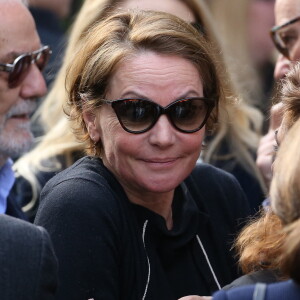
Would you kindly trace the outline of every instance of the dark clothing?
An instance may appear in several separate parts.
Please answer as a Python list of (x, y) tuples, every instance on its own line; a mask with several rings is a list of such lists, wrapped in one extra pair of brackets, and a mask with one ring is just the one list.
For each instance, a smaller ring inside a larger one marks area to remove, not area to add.
[(24, 212), (23, 212), (21, 208), (17, 202), (16, 198), (14, 194), (14, 191), (11, 191), (7, 199), (7, 206), (5, 214), (13, 217), (28, 221), (28, 219)]
[[(30, 203), (32, 199), (33, 195), (32, 187), (30, 182), (25, 179), (24, 177), (20, 176), (21, 177), (17, 177), (11, 193), (13, 193), (17, 196), (15, 198), (17, 203), (22, 207), (23, 207)], [(44, 187), (47, 181), (57, 174), (57, 172), (43, 171), (44, 172), (40, 171), (42, 172), (35, 173), (35, 175), (41, 187)], [(39, 205), (40, 199), (40, 195), (37, 195), (38, 197), (35, 203), (34, 203), (29, 211), (26, 211), (26, 217), (29, 221), (33, 223)]]
[(246, 195), (251, 211), (251, 215), (255, 215), (260, 209), (262, 203), (266, 197), (266, 195), (264, 194), (259, 182), (254, 176), (247, 171), (239, 164), (235, 164), (235, 165), (231, 170), (227, 170), (226, 167), (225, 167), (220, 164), (216, 164), (216, 166), (225, 170), (229, 172), (234, 175), (237, 179), (242, 188)]
[[(265, 300), (293, 300), (300, 299), (300, 286), (292, 280), (283, 282), (271, 284), (267, 285), (267, 288), (265, 296)], [(213, 295), (213, 300), (252, 300), (254, 291), (255, 285), (250, 285), (246, 286), (233, 289), (226, 291), (222, 290)]]
[(238, 277), (237, 267), (230, 249), (232, 241), (244, 218), (249, 215), (248, 205), (243, 193), (235, 178), (223, 171), (205, 164), (198, 164), (192, 173), (175, 191), (173, 202), (173, 229), (167, 230), (164, 218), (156, 213), (129, 201), (123, 189), (112, 173), (105, 168), (100, 159), (85, 157), (50, 180), (42, 191), (40, 204), (35, 223), (45, 227), (51, 236), (60, 265), (59, 272), (60, 284), (57, 299), (66, 299), (79, 300), (91, 298), (97, 299), (155, 299), (174, 300), (189, 294), (209, 295), (220, 287)]
[(0, 215), (0, 300), (46, 300), (55, 299), (54, 297), (57, 286), (57, 263), (51, 242), (47, 233), (43, 228), (37, 227), (27, 222), (4, 215)]
[(247, 285), (252, 285), (259, 282), (266, 283), (274, 283), (280, 281), (280, 277), (278, 273), (273, 270), (271, 270), (265, 269), (267, 270), (262, 270), (251, 273), (240, 277), (235, 280), (231, 283), (222, 288), (225, 290), (228, 290), (237, 287)]
[[(228, 141), (224, 140), (217, 154), (217, 158), (213, 159), (210, 163), (215, 166), (228, 172), (235, 176), (242, 188), (248, 200), (249, 205), (251, 210), (251, 215), (255, 215), (259, 210), (262, 203), (266, 197), (257, 178), (256, 178), (251, 174), (235, 159), (230, 158), (232, 153), (234, 153), (235, 149), (231, 149)], [(253, 160), (255, 160), (255, 153), (253, 153)], [(208, 137), (208, 143), (209, 141), (211, 137)]]
[[(42, 189), (49, 180), (62, 170), (68, 168), (67, 162), (64, 155), (58, 155), (42, 161), (42, 167), (43, 171), (39, 170), (39, 171), (33, 173), (37, 180), (39, 185)], [(31, 183), (22, 176), (17, 176), (14, 185), (12, 189), (11, 194), (13, 194), (16, 201), (21, 208), (27, 205), (32, 202), (33, 194)], [(34, 204), (32, 204), (30, 209), (26, 211), (26, 216), (24, 217), (33, 223), (39, 205), (40, 199), (40, 194), (38, 193), (37, 198)], [(83, 153), (80, 151), (74, 151), (71, 158), (73, 162), (83, 157)], [(58, 170), (58, 165), (60, 167)], [(56, 171), (49, 171), (54, 170)]]

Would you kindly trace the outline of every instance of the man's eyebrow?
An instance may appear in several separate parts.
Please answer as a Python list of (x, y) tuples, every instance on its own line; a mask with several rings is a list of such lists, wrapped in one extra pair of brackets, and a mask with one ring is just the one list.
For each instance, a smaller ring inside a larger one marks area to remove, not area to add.
[[(7, 63), (11, 62), (12, 63), (15, 59), (21, 55), (32, 52), (30, 51), (23, 51), (19, 52), (15, 51), (12, 51), (8, 53), (1, 57), (0, 58), (0, 63)], [(40, 48), (44, 46), (44, 44), (40, 44)]]
[(0, 61), (1, 63), (5, 63), (12, 62), (14, 59), (23, 54), (23, 53), (18, 52), (14, 51), (11, 51), (13, 52), (10, 52), (5, 55), (0, 57)]

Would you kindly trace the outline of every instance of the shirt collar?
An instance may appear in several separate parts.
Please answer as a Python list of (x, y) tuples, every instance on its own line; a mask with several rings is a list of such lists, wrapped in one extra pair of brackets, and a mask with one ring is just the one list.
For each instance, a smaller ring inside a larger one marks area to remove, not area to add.
[(15, 178), (14, 173), (12, 169), (13, 161), (9, 158), (0, 170), (0, 213), (2, 213), (2, 214), (6, 212), (7, 204), (7, 198), (13, 185), (15, 181)]

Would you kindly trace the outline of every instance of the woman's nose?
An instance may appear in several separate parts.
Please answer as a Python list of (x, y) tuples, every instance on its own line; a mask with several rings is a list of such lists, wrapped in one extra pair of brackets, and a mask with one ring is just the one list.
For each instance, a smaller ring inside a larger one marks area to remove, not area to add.
[(39, 69), (36, 64), (32, 64), (28, 73), (22, 83), (21, 92), (21, 94), (22, 98), (27, 99), (31, 99), (43, 97), (47, 92), (47, 88), (45, 80), (43, 76), (43, 75)]
[(150, 133), (149, 140), (151, 144), (164, 148), (166, 148), (174, 144), (175, 142), (176, 134), (176, 130), (170, 122), (167, 116), (165, 115), (161, 115), (157, 121), (155, 125), (150, 131)]

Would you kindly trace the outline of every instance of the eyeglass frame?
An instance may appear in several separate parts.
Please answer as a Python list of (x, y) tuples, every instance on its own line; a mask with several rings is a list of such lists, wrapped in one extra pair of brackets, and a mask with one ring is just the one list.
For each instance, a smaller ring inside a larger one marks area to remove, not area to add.
[[(215, 103), (206, 100), (211, 100), (210, 98), (206, 97), (186, 97), (188, 98), (184, 98), (176, 100), (164, 107), (155, 102), (148, 99), (136, 98), (128, 98), (112, 100), (102, 99), (101, 98), (101, 102), (106, 104), (111, 105), (115, 113), (122, 128), (127, 132), (134, 134), (140, 134), (146, 132), (150, 130), (154, 127), (161, 115), (165, 114), (167, 117), (169, 121), (175, 129), (183, 133), (187, 133), (188, 134), (196, 132), (200, 130), (204, 127), (208, 120), (211, 113), (215, 106)], [(131, 130), (125, 127), (125, 126), (122, 121), (119, 117), (114, 107), (114, 103), (121, 102), (121, 101), (125, 101), (127, 100), (142, 100), (144, 101), (153, 103), (155, 106), (159, 108), (158, 116), (157, 117), (155, 121), (155, 122), (145, 129), (138, 131)], [(170, 117), (167, 111), (169, 107), (179, 102), (185, 100), (203, 100), (207, 106), (207, 111), (205, 117), (200, 125), (197, 129), (191, 130), (183, 130), (176, 126)]]
[[(290, 59), (289, 53), (287, 48), (283, 48), (279, 45), (277, 41), (276, 36), (279, 30), (300, 21), (300, 15), (280, 25), (277, 25), (273, 27), (272, 28), (270, 31), (271, 38), (277, 50), (287, 58)], [(284, 50), (286, 49), (287, 51)]]
[[(8, 72), (9, 74), (13, 73), (14, 69), (15, 69), (16, 65), (20, 60), (26, 56), (30, 55), (31, 57), (31, 64), (36, 63), (36, 62), (39, 58), (39, 56), (37, 54), (43, 53), (42, 52), (47, 49), (49, 50), (49, 58), (52, 53), (51, 47), (49, 45), (45, 45), (40, 48), (39, 49), (32, 52), (23, 53), (14, 59), (13, 63), (9, 64), (0, 63), (0, 72)], [(47, 63), (46, 61), (46, 63), (45, 66)]]

